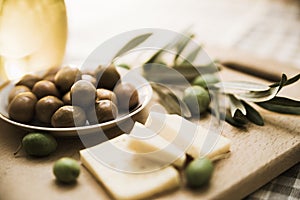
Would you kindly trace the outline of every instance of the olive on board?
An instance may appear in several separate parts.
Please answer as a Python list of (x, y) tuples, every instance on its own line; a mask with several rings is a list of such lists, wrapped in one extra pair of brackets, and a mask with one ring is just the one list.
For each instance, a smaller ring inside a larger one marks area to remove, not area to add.
[(66, 67), (64, 67), (60, 69), (55, 76), (54, 80), (57, 87), (61, 92), (63, 94), (64, 94), (69, 91), (72, 86), (77, 79), (78, 81), (78, 76), (80, 76), (80, 70), (76, 68)]
[(37, 100), (36, 96), (31, 92), (24, 92), (15, 96), (8, 106), (8, 113), (10, 118), (16, 121), (21, 122), (27, 123), (31, 121), (33, 119), (35, 110), (35, 107)]
[(109, 90), (102, 88), (98, 89), (96, 91), (96, 101), (104, 100), (108, 100), (112, 101), (116, 106), (117, 104), (117, 98), (115, 93)]
[(52, 116), (58, 108), (62, 107), (64, 104), (61, 100), (54, 96), (47, 96), (42, 98), (37, 102), (37, 103), (35, 107), (35, 118), (39, 121), (46, 124), (51, 124), (51, 118)]
[(57, 180), (62, 182), (65, 183), (70, 183), (75, 182), (78, 177), (80, 174), (80, 164), (75, 160), (71, 158), (67, 157), (63, 157), (56, 161), (53, 167), (53, 172)]
[(57, 146), (57, 142), (53, 136), (49, 134), (43, 133), (39, 133), (33, 132), (35, 133), (30, 133), (25, 136), (22, 140), (22, 144), (25, 150), (25, 151), (28, 155), (42, 157), (42, 156), (46, 156), (52, 153), (56, 150)]
[(53, 82), (46, 80), (43, 80), (39, 81), (33, 86), (32, 91), (37, 97), (39, 99), (45, 96), (49, 96), (48, 95), (59, 97), (60, 95), (58, 90)]
[(71, 105), (72, 103), (71, 99), (71, 95), (70, 92), (68, 92), (62, 97), (62, 101), (63, 101), (65, 105)]
[(103, 88), (107, 89), (112, 90), (120, 79), (120, 76), (115, 66), (113, 65), (109, 65), (111, 66), (105, 67), (100, 66), (96, 69), (96, 73), (95, 71), (97, 82), (98, 80), (97, 88)]
[(8, 101), (11, 102), (14, 97), (19, 94), (25, 92), (30, 92), (30, 89), (26, 86), (22, 85), (18, 85), (16, 86), (10, 91)]
[(133, 108), (138, 105), (139, 101), (138, 93), (134, 86), (132, 84), (125, 82), (121, 82), (115, 87), (114, 91), (117, 97), (118, 103), (119, 108), (123, 110), (127, 110), (127, 111)]
[(79, 80), (72, 86), (70, 92), (72, 103), (72, 105), (80, 106), (81, 107), (86, 108), (84, 107), (89, 107), (95, 103), (96, 89), (94, 85), (90, 82), (85, 80)]
[(69, 127), (82, 126), (86, 124), (86, 116), (85, 111), (81, 108), (77, 106), (73, 106), (67, 105), (68, 106), (63, 106), (58, 109), (53, 115), (51, 119), (51, 125), (56, 128)]
[(18, 83), (15, 84), (18, 85), (22, 85), (26, 86), (31, 89), (34, 85), (37, 82), (41, 80), (41, 78), (36, 75), (30, 74), (26, 74), (28, 75), (24, 75)]
[(99, 123), (100, 123), (112, 120), (116, 118), (118, 114), (118, 110), (117, 106), (111, 101), (109, 100), (99, 100), (101, 101), (97, 101), (95, 106), (95, 110), (98, 122)]

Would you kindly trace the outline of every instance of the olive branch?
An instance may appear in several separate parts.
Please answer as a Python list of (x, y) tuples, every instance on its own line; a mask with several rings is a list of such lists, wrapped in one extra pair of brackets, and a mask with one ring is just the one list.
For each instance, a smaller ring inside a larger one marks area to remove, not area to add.
[[(251, 104), (257, 105), (257, 106), (270, 111), (278, 113), (300, 115), (300, 101), (295, 100), (284, 97), (278, 96), (278, 93), (286, 86), (297, 82), (300, 78), (300, 74), (288, 79), (286, 75), (282, 74), (281, 80), (270, 85), (241, 81), (229, 81), (223, 82), (218, 80), (211, 81), (205, 77), (216, 74), (222, 69), (221, 64), (216, 61), (200, 66), (195, 66), (192, 64), (199, 54), (203, 49), (201, 45), (189, 50), (187, 47), (195, 36), (187, 30), (182, 31), (182, 35), (186, 35), (189, 37), (178, 37), (164, 47), (160, 49), (145, 61), (143, 66), (144, 76), (150, 82), (153, 89), (159, 97), (159, 101), (169, 113), (182, 114), (186, 117), (193, 117), (188, 106), (176, 94), (166, 87), (162, 86), (162, 82), (176, 81), (177, 76), (173, 76), (173, 73), (169, 73), (168, 69), (172, 68), (181, 74), (192, 84), (200, 85), (210, 92), (215, 109), (208, 108), (208, 112), (217, 117), (218, 120), (222, 119), (234, 126), (238, 127), (242, 127), (249, 122), (253, 123), (260, 126), (264, 125), (264, 121), (261, 115)], [(138, 36), (129, 41), (116, 55), (114, 59), (121, 56), (136, 47), (150, 37), (152, 33), (148, 33)], [(218, 104), (218, 95), (225, 95), (228, 101), (227, 108), (225, 113), (221, 113)], [(168, 65), (164, 58), (166, 48), (174, 50), (175, 54), (171, 63)], [(180, 57), (183, 51), (189, 51), (185, 58)], [(119, 64), (120, 67), (130, 68), (128, 64)], [(201, 78), (201, 83), (198, 82)]]

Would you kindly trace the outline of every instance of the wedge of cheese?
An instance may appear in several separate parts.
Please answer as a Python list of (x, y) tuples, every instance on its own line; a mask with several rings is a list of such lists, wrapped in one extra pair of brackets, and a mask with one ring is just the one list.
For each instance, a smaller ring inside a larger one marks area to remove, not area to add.
[(129, 136), (124, 134), (111, 140), (87, 149), (80, 151), (81, 159), (83, 164), (94, 176), (97, 180), (103, 184), (103, 185), (115, 199), (122, 199), (127, 200), (148, 198), (156, 194), (173, 189), (178, 187), (180, 183), (180, 176), (177, 170), (171, 166), (161, 168), (161, 165), (135, 153), (131, 152), (128, 148), (128, 144)]
[(185, 152), (152, 131), (139, 122), (135, 122), (134, 126), (129, 135), (130, 138), (128, 142), (128, 147), (134, 151), (138, 153), (144, 154), (145, 158), (152, 159), (161, 163), (164, 165), (174, 164), (176, 167), (182, 168), (186, 160), (186, 156)]
[(220, 154), (227, 153), (230, 149), (230, 140), (221, 135), (211, 132), (199, 125), (197, 125), (185, 119), (178, 115), (163, 114), (155, 112), (151, 112), (148, 117), (145, 126), (182, 150), (194, 158), (197, 158), (203, 156), (210, 158)]

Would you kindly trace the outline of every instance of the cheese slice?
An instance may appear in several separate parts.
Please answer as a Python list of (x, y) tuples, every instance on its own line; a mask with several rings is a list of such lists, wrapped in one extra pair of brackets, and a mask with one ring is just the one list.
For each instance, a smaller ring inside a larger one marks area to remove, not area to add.
[(197, 125), (185, 119), (178, 115), (163, 114), (155, 112), (151, 112), (148, 117), (145, 126), (182, 150), (194, 158), (197, 158), (203, 156), (210, 158), (220, 154), (227, 153), (230, 149), (230, 140), (219, 134), (213, 133), (199, 125)]
[(81, 159), (82, 163), (109, 192), (115, 199), (122, 199), (127, 200), (148, 198), (156, 194), (179, 187), (180, 181), (180, 176), (177, 170), (171, 166), (161, 168), (161, 165), (128, 150), (128, 143), (129, 139), (128, 135), (124, 134), (111, 140), (87, 149), (80, 151)]
[(183, 166), (186, 160), (186, 156), (185, 152), (152, 131), (139, 122), (135, 122), (134, 126), (130, 133), (129, 138), (128, 147), (134, 151), (138, 153), (143, 153), (146, 158), (152, 159), (160, 162), (165, 165), (168, 165), (172, 163), (179, 168)]

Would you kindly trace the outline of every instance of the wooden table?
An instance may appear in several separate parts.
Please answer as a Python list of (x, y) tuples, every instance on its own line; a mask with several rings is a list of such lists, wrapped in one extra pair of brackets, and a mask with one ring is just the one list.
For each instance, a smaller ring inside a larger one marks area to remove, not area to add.
[[(244, 129), (239, 129), (231, 126), (225, 123), (223, 131), (224, 135), (232, 140), (231, 154), (229, 158), (217, 162), (215, 170), (209, 187), (204, 188), (198, 191), (191, 191), (183, 186), (178, 190), (158, 196), (157, 199), (239, 199), (254, 191), (295, 164), (300, 161), (300, 116), (276, 114), (266, 111), (261, 111), (265, 120), (265, 126), (261, 127), (250, 124)], [(103, 188), (91, 175), (84, 167), (81, 167), (81, 174), (76, 184), (70, 185), (61, 184), (55, 180), (52, 170), (53, 163), (59, 158), (63, 156), (67, 156), (79, 159), (79, 150), (84, 148), (81, 142), (78, 138), (58, 138), (59, 145), (57, 151), (49, 157), (41, 158), (33, 158), (21, 153), (16, 157), (13, 154), (17, 148), (25, 132), (10, 125), (0, 120), (0, 163), (0, 199), (14, 200), (25, 199), (31, 200), (40, 199), (87, 199), (91, 200), (95, 199), (110, 199), (110, 197)], [(223, 80), (244, 79), (256, 81), (265, 81), (228, 69), (223, 69), (221, 75)], [(300, 96), (299, 83), (284, 89), (283, 95), (288, 95), (295, 98)], [(144, 121), (147, 114), (147, 109), (152, 108), (148, 106), (149, 107), (134, 118)], [(200, 123), (206, 126), (210, 117), (208, 114)], [(117, 128), (107, 132), (110, 134), (118, 134)], [(155, 98), (151, 103), (155, 103)]]

